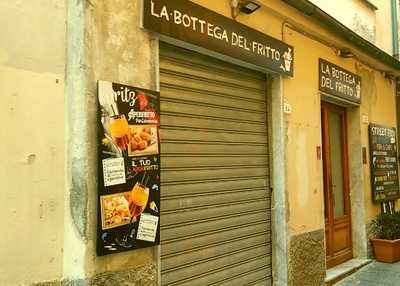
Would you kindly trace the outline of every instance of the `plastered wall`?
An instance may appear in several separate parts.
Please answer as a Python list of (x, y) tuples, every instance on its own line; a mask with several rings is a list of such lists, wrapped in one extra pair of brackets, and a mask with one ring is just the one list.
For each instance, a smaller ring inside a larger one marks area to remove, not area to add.
[[(261, 1), (263, 8), (251, 16), (241, 14), (236, 20), (257, 30), (295, 46), (294, 77), (282, 79), (282, 90), (283, 100), (292, 105), (292, 114), (285, 116), (286, 179), (288, 231), (290, 236), (318, 231), (323, 234), (324, 222), (322, 161), (317, 158), (316, 148), (321, 145), (320, 97), (318, 91), (318, 58), (321, 57), (361, 76), (363, 81), (369, 84), (364, 87), (363, 102), (359, 114), (367, 113), (371, 121), (395, 125), (393, 92), (391, 82), (386, 80), (381, 72), (373, 71), (368, 65), (381, 69), (386, 68), (353, 47), (334, 36), (280, 1)], [(139, 1), (118, 0), (111, 3), (98, 0), (92, 0), (87, 8), (86, 51), (87, 71), (86, 75), (89, 122), (95, 123), (96, 81), (100, 79), (141, 86), (152, 89), (157, 88), (158, 53), (156, 36), (139, 28), (140, 12)], [(89, 276), (95, 273), (138, 267), (147, 264), (156, 264), (159, 258), (156, 248), (152, 248), (104, 257), (96, 257), (94, 251), (95, 215), (94, 211), (96, 204), (94, 199), (96, 181), (91, 181), (88, 193), (89, 224), (85, 271)], [(357, 171), (364, 181), (354, 192), (364, 192), (365, 205), (361, 205), (367, 215), (361, 223), (367, 223), (377, 212), (377, 207), (370, 202), (369, 165)], [(229, 1), (192, 0), (194, 2), (230, 18)], [(95, 137), (95, 131), (89, 123), (88, 138), (88, 162), (96, 162), (96, 142), (91, 136)], [(344, 59), (337, 56), (337, 47), (351, 47), (367, 66), (354, 59)], [(359, 124), (362, 144), (367, 144), (368, 136), (366, 127)], [(363, 69), (370, 70), (374, 75), (372, 82)], [(307, 33), (300, 33), (289, 27), (291, 24)], [(374, 98), (373, 90), (379, 90), (380, 95), (379, 99)], [(95, 174), (96, 170), (88, 164), (89, 174)], [(361, 154), (351, 154), (358, 159)], [(322, 43), (315, 39), (323, 39)]]
[[(321, 100), (318, 90), (318, 58), (322, 58), (357, 74), (362, 77), (363, 87), (363, 102), (357, 113), (352, 112), (352, 117), (357, 114), (356, 122), (351, 123), (357, 125), (360, 133), (359, 142), (368, 148), (368, 124), (361, 124), (361, 118), (363, 114), (369, 116), (370, 122), (385, 124), (395, 126), (395, 108), (393, 88), (391, 81), (385, 78), (384, 73), (379, 70), (387, 69), (353, 47), (349, 44), (342, 41), (320, 27), (314, 22), (301, 17), (296, 11), (279, 1), (261, 1), (263, 5), (259, 12), (255, 13), (250, 16), (242, 14), (235, 20), (295, 46), (294, 78), (283, 78), (283, 91), (284, 101), (292, 106), (292, 111), (291, 115), (285, 115), (286, 131), (285, 135), (287, 156), (286, 167), (288, 199), (288, 209), (289, 231), (291, 236), (324, 228), (323, 182), (322, 161), (317, 159), (317, 146), (321, 146), (321, 130), (320, 107)], [(377, 214), (379, 207), (371, 202), (369, 165), (364, 165), (353, 172), (352, 192), (364, 192), (364, 204), (360, 206), (365, 209), (364, 223), (368, 222)], [(230, 18), (229, 1), (217, 2), (210, 2), (202, 0), (196, 0), (195, 2)], [(353, 1), (352, 6), (341, 10), (348, 11), (357, 9), (371, 19), (375, 17), (370, 8), (366, 7), (361, 1)], [(344, 46), (351, 48), (361, 59), (345, 59), (337, 56), (337, 48)], [(349, 157), (359, 162), (361, 154), (350, 153)], [(305, 34), (290, 28), (291, 24), (298, 30), (303, 30)], [(331, 6), (337, 8), (337, 3), (331, 2)], [(347, 20), (351, 20), (350, 14)]]
[[(318, 90), (318, 58), (322, 58), (357, 74), (362, 77), (362, 105), (358, 108), (351, 108), (352, 114), (357, 114), (358, 118), (349, 118), (348, 120), (357, 121), (358, 129), (351, 129), (352, 133), (357, 132), (361, 145), (369, 150), (368, 139), (368, 123), (360, 123), (363, 115), (366, 115), (371, 123), (376, 123), (396, 127), (396, 122), (394, 88), (392, 81), (386, 77), (384, 72), (372, 68), (373, 64), (355, 59), (344, 59), (337, 56), (333, 41), (332, 47), (293, 30), (287, 26), (283, 31), (283, 36), (287, 43), (295, 46), (295, 59), (294, 63), (295, 77), (284, 79), (284, 100), (292, 106), (292, 114), (286, 116), (287, 128), (287, 186), (289, 194), (289, 226), (291, 234), (297, 234), (310, 231), (324, 227), (323, 184), (322, 161), (317, 159), (317, 146), (321, 146), (320, 96)], [(350, 169), (353, 180), (351, 193), (354, 201), (358, 196), (358, 192), (364, 192), (364, 204), (355, 204), (356, 212), (363, 208), (365, 212), (364, 221), (354, 221), (353, 224), (367, 223), (376, 216), (380, 209), (379, 204), (373, 203), (371, 199), (370, 168), (369, 161), (360, 169)], [(361, 152), (355, 153), (349, 148), (348, 152), (350, 165), (360, 160)], [(360, 218), (354, 215), (355, 220)]]
[[(293, 235), (324, 228), (322, 161), (317, 159), (317, 146), (321, 146), (320, 99), (318, 92), (318, 59), (322, 53), (327, 61), (334, 56), (332, 51), (322, 45), (310, 40), (302, 35), (289, 29), (285, 29), (285, 37), (289, 43), (295, 46), (296, 59), (294, 67), (296, 75), (293, 79), (284, 79), (284, 97), (286, 102), (292, 106), (292, 114), (286, 116), (286, 122), (287, 130), (286, 134), (287, 162), (287, 186), (289, 193), (289, 224), (290, 230)], [(312, 49), (313, 53), (308, 52)]]
[[(375, 44), (387, 53), (393, 55), (392, 28), (391, 23), (392, 19), (391, 10), (391, 1), (374, 0), (373, 2), (379, 9), (375, 11), (376, 17), (376, 25), (375, 29), (376, 33), (376, 40)], [(397, 4), (397, 12), (398, 16), (397, 23), (400, 19), (399, 1)]]
[[(285, 116), (286, 178), (286, 187), (288, 195), (287, 213), (290, 236), (324, 229), (322, 161), (317, 158), (316, 148), (321, 145), (320, 97), (318, 91), (318, 58), (321, 57), (362, 76), (363, 82), (368, 82), (364, 88), (365, 94), (359, 115), (367, 113), (371, 121), (395, 125), (394, 108), (394, 101), (392, 85), (381, 73), (354, 59), (344, 59), (337, 56), (337, 47), (347, 46), (353, 48), (350, 44), (345, 43), (311, 21), (302, 17), (298, 12), (279, 1), (262, 1), (262, 9), (250, 16), (241, 14), (236, 20), (273, 37), (281, 39), (295, 47), (295, 57), (294, 64), (295, 76), (291, 78), (283, 78), (282, 92), (284, 101), (292, 105), (292, 114)], [(99, 79), (108, 80), (150, 88), (157, 88), (158, 53), (156, 36), (139, 28), (140, 4), (136, 2), (121, 0), (111, 3), (100, 1), (91, 1), (87, 11), (87, 56), (87, 94), (89, 103), (94, 103), (96, 96), (95, 82)], [(158, 259), (157, 249), (146, 249), (100, 258), (94, 255), (94, 241), (90, 240), (96, 230), (92, 227), (89, 231), (89, 249), (86, 256), (86, 272), (93, 273), (138, 267), (144, 264), (156, 264)], [(353, 192), (364, 192), (365, 198), (365, 223), (377, 213), (377, 207), (370, 202), (369, 165), (358, 171), (365, 183)], [(195, 2), (230, 18), (229, 1), (192, 0)], [(96, 140), (89, 139), (89, 162), (96, 160)], [(368, 57), (362, 52), (355, 50), (362, 60), (379, 69), (385, 68)], [(89, 200), (89, 210), (93, 210), (97, 202), (93, 200), (95, 189), (90, 189), (88, 194)], [(360, 126), (361, 142), (367, 145), (368, 137), (366, 126)], [(306, 35), (288, 27), (285, 23), (296, 23), (296, 28), (306, 30)], [(91, 121), (95, 121), (95, 108), (89, 104), (88, 112)], [(88, 225), (94, 226), (95, 214), (89, 213)], [(374, 74), (373, 81), (363, 72), (364, 68)], [(382, 94), (377, 100), (373, 90), (378, 90)], [(89, 165), (89, 173), (96, 173)], [(89, 134), (94, 135), (94, 130), (89, 128)], [(324, 39), (324, 43), (318, 42), (318, 38)], [(356, 158), (362, 154), (350, 154)]]
[[(288, 161), (292, 163), (287, 164), (290, 213), (290, 228), (293, 233), (298, 233), (324, 227), (323, 200), (322, 162), (317, 159), (316, 147), (321, 146), (320, 97), (318, 91), (318, 58), (320, 57), (357, 74), (362, 77), (362, 105), (358, 108), (350, 108), (352, 113), (356, 110), (357, 118), (348, 117), (348, 120), (356, 120), (358, 124), (357, 128), (349, 130), (352, 136), (358, 136), (361, 144), (369, 150), (368, 137), (368, 123), (362, 123), (362, 116), (367, 116), (370, 122), (395, 127), (396, 122), (394, 88), (391, 80), (385, 77), (384, 73), (375, 70), (352, 59), (343, 59), (337, 56), (332, 49), (309, 39), (298, 33), (288, 30), (286, 37), (289, 42), (296, 47), (295, 78), (285, 80), (285, 100), (292, 105), (293, 113), (287, 116), (287, 135)], [(367, 223), (376, 216), (380, 209), (379, 204), (373, 203), (371, 198), (370, 167), (368, 158), (367, 164), (362, 165), (362, 169), (349, 168), (354, 181), (351, 192), (353, 201), (359, 192), (364, 192), (364, 203), (358, 206), (357, 212), (364, 207), (365, 213), (365, 221), (354, 221), (353, 224)], [(351, 167), (353, 161), (360, 161), (361, 153), (359, 149), (355, 152), (349, 148), (348, 153)], [(314, 53), (309, 53), (310, 49)], [(358, 219), (355, 215), (353, 219)]]
[[(67, 108), (64, 93), (66, 4), (62, 1), (17, 0), (0, 2), (0, 26), (13, 28), (0, 30), (0, 90), (1, 122), (0, 137), (5, 143), (1, 144), (0, 153), (3, 162), (0, 172), (2, 186), (0, 194), (0, 215), (4, 218), (0, 254), (0, 285), (16, 285), (88, 276), (107, 271), (115, 271), (147, 265), (157, 265), (159, 258), (158, 248), (150, 248), (98, 258), (95, 253), (97, 173), (97, 117), (96, 81), (100, 79), (124, 83), (157, 90), (158, 74), (158, 43), (156, 37), (140, 28), (140, 1), (119, 0), (111, 1), (92, 0), (85, 3), (84, 60), (77, 63), (86, 83), (81, 95), (85, 102), (67, 101), (74, 104)], [(288, 194), (287, 213), (290, 234), (294, 235), (324, 228), (323, 205), (322, 162), (316, 158), (316, 147), (321, 145), (320, 122), (320, 99), (318, 93), (318, 56), (363, 76), (363, 102), (359, 112), (368, 116), (371, 122), (395, 126), (393, 84), (381, 73), (351, 59), (340, 59), (335, 54), (335, 50), (290, 29), (282, 23), (296, 18), (298, 28), (304, 27), (338, 45), (346, 45), (278, 0), (270, 1), (264, 0), (262, 9), (252, 16), (240, 15), (238, 21), (295, 46), (295, 78), (283, 78), (281, 90), (285, 101), (292, 105), (292, 114), (285, 116), (286, 190)], [(364, 179), (363, 189), (365, 201), (365, 224), (378, 213), (378, 207), (371, 203), (368, 164), (361, 171)], [(229, 1), (194, 0), (192, 1), (229, 17), (230, 13)], [(65, 137), (66, 113), (75, 109), (79, 109), (67, 125), (75, 126)], [(367, 124), (360, 126), (362, 144), (368, 146)], [(64, 152), (71, 140), (83, 155)], [(65, 185), (66, 166), (71, 167), (69, 175), (76, 179), (75, 184)], [(83, 133), (73, 133), (83, 123), (85, 129)], [(83, 137), (73, 142), (73, 136)], [(383, 67), (371, 60), (375, 67)]]
[(0, 170), (0, 215), (2, 219), (0, 247), (0, 285), (28, 285), (37, 281), (47, 281), (59, 279), (62, 275), (64, 192), (64, 80), (65, 54), (65, 2), (60, 0), (50, 1), (16, 1), (0, 1), (0, 4), (0, 88), (0, 121), (2, 125), (0, 132), (1, 143), (0, 148), (1, 165)]
[[(390, 127), (396, 127), (396, 106), (394, 94), (394, 84), (389, 78), (385, 78), (384, 74), (363, 66), (360, 66), (357, 71), (362, 75), (364, 88), (362, 88), (363, 96), (363, 103), (360, 110), (362, 114), (368, 116), (369, 122), (372, 123), (384, 125)], [(368, 153), (368, 164), (364, 165), (363, 172), (365, 183), (364, 188), (366, 212), (366, 223), (370, 222), (380, 211), (380, 204), (372, 202), (371, 186), (370, 179), (370, 165), (369, 151)], [(368, 135), (368, 124), (362, 124), (361, 131), (362, 141), (362, 145), (369, 148)]]
[(319, 7), (327, 13), (335, 18), (343, 24), (361, 36), (389, 54), (392, 54), (391, 14), (391, 1), (387, 0), (370, 0), (378, 9), (374, 10), (362, 0), (338, 0), (334, 1), (318, 0), (311, 0), (311, 2)]
[[(97, 257), (95, 253), (97, 194), (95, 179), (97, 172), (97, 80), (104, 80), (136, 86), (149, 89), (157, 89), (158, 73), (158, 41), (149, 33), (140, 28), (141, 1), (120, 0), (112, 1), (94, 0), (87, 6), (85, 43), (87, 69), (85, 75), (88, 106), (86, 111), (89, 120), (87, 145), (88, 149), (88, 172), (94, 176), (89, 178), (88, 201), (88, 217), (87, 223), (89, 227), (88, 232), (87, 251), (85, 257), (85, 270), (86, 276), (92, 276), (97, 273), (135, 268), (145, 265), (158, 265), (158, 247), (147, 248), (133, 251), (101, 257)], [(154, 273), (155, 278), (158, 273)]]

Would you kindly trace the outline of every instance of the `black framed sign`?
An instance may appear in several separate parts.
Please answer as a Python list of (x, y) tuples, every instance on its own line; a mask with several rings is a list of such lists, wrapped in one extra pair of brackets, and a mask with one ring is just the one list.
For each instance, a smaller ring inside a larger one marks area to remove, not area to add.
[(143, 0), (144, 5), (143, 16), (143, 27), (147, 29), (168, 37), (192, 44), (224, 55), (229, 56), (274, 72), (289, 76), (293, 76), (293, 65), (294, 51), (293, 47), (277, 39), (271, 37), (203, 7), (187, 0)]
[(377, 202), (396, 199), (400, 197), (398, 177), (397, 145), (396, 142), (396, 130), (395, 128), (374, 124), (369, 124), (369, 131), (370, 153), (371, 177), (372, 192), (373, 200)]
[(105, 81), (98, 81), (99, 114), (99, 153), (98, 214), (97, 255), (104, 255), (157, 245), (160, 240), (160, 228), (159, 224), (160, 212), (160, 157), (159, 126), (159, 93), (154, 91)]
[(319, 59), (319, 90), (325, 93), (351, 102), (357, 104), (361, 104), (361, 77), (334, 64), (322, 59)]

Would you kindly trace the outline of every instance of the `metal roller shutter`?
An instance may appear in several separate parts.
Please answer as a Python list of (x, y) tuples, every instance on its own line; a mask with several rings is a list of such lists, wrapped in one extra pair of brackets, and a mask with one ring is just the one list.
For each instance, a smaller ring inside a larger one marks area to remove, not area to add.
[(161, 43), (160, 49), (161, 120), (162, 184), (161, 205), (162, 209), (161, 226), (161, 265), (162, 285), (188, 285), (192, 286), (219, 285), (239, 286), (248, 285), (271, 285), (271, 240), (269, 170), (266, 95), (266, 78), (264, 74), (233, 65), (200, 54)]

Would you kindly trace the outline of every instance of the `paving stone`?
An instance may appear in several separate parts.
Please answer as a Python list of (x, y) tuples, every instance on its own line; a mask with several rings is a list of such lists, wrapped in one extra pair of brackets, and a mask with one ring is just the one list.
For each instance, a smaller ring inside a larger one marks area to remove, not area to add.
[(400, 286), (400, 263), (391, 264), (376, 262), (374, 262), (361, 269), (357, 272), (342, 280), (335, 284), (337, 286), (351, 286), (355, 285), (364, 286)]

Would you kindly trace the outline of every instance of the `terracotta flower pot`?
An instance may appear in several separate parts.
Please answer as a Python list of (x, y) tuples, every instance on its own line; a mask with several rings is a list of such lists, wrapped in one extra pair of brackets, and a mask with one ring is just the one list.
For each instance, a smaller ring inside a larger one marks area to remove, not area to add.
[(394, 240), (389, 240), (373, 238), (371, 241), (374, 251), (376, 260), (381, 262), (392, 263), (400, 260), (400, 239)]

